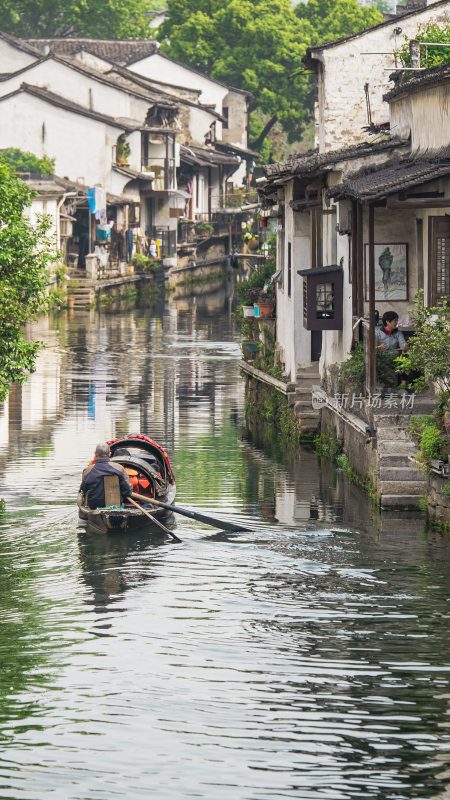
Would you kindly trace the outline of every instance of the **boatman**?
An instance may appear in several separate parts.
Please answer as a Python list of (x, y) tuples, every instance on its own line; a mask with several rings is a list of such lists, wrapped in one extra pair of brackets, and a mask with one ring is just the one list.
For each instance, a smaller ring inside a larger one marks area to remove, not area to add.
[(92, 509), (105, 507), (104, 478), (106, 476), (116, 475), (119, 479), (120, 493), (122, 502), (131, 495), (133, 490), (128, 476), (125, 470), (121, 465), (110, 460), (111, 452), (108, 444), (97, 444), (95, 451), (95, 460), (85, 468), (82, 474), (82, 479), (80, 490), (86, 496), (88, 506)]

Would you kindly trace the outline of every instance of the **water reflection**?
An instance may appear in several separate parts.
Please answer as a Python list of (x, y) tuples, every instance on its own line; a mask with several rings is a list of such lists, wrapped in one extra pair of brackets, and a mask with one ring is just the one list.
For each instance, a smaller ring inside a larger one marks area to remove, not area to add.
[[(449, 652), (450, 540), (425, 530), (421, 514), (377, 514), (358, 488), (306, 450), (289, 463), (276, 462), (240, 437), (244, 391), (238, 371), (239, 340), (226, 291), (192, 301), (182, 297), (152, 308), (110, 314), (84, 313), (41, 320), (33, 330), (48, 343), (30, 383), (13, 391), (0, 416), (1, 489), (8, 511), (0, 521), (0, 779), (2, 797), (14, 800), (85, 800), (145, 798), (239, 800), (301, 798), (403, 800), (445, 797), (449, 765)], [(150, 537), (146, 531), (115, 536), (91, 536), (78, 527), (75, 499), (81, 472), (97, 441), (141, 429), (166, 445), (177, 477), (178, 501), (217, 516), (238, 518), (252, 529), (248, 533), (226, 534), (179, 516), (172, 523), (183, 544)]]

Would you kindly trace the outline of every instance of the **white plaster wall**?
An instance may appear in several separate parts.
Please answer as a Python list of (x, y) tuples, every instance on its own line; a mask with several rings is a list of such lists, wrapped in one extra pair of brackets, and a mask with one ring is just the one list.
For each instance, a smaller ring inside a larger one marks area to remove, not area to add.
[(425, 152), (449, 146), (450, 140), (450, 80), (437, 86), (424, 87), (424, 91), (412, 93), (410, 99), (412, 118), (412, 139), (411, 144), (413, 152)]
[(83, 50), (81, 50), (73, 56), (75, 59), (85, 66), (89, 68), (94, 69), (100, 72), (106, 72), (111, 69), (112, 65), (109, 61), (105, 60), (100, 57)]
[[(39, 218), (45, 215), (50, 218), (51, 224), (48, 234), (53, 244), (55, 251), (57, 246), (56, 235), (57, 200), (56, 198), (47, 198), (38, 196), (32, 198), (31, 205), (25, 212), (33, 225), (37, 223)], [(64, 190), (61, 188), (61, 196)]]
[(228, 88), (208, 77), (199, 74), (185, 66), (172, 61), (158, 52), (130, 65), (131, 69), (141, 75), (151, 78), (189, 88), (201, 90), (200, 102), (215, 105), (216, 112), (222, 113), (222, 100), (228, 92)]
[(55, 174), (75, 180), (82, 175), (89, 185), (100, 184), (111, 192), (111, 177), (112, 149), (121, 130), (101, 122), (69, 112), (49, 104), (25, 92), (0, 100), (0, 114), (2, 121), (0, 128), (0, 148), (15, 147), (32, 152), (39, 157), (46, 155), (55, 159)]
[(31, 67), (27, 71), (0, 83), (0, 95), (3, 96), (16, 89), (24, 82), (47, 89), (88, 109), (113, 117), (124, 117), (133, 118), (143, 122), (147, 113), (150, 103), (128, 94), (119, 88), (114, 88), (94, 79), (50, 58)]
[[(343, 275), (343, 331), (322, 331), (322, 351), (319, 366), (321, 376), (325, 375), (326, 371), (331, 364), (345, 360), (350, 349), (352, 338), (352, 286), (350, 280), (349, 237), (345, 235), (337, 235), (334, 231), (335, 260), (323, 263), (342, 263)], [(349, 212), (351, 205), (347, 200), (336, 205), (336, 217), (332, 214), (327, 217), (335, 223), (339, 224), (343, 227), (347, 226)], [(331, 230), (326, 230), (325, 235), (331, 236)]]
[[(310, 361), (310, 333), (303, 326), (303, 278), (297, 274), (297, 269), (310, 268), (310, 218), (308, 213), (293, 212), (289, 205), (292, 198), (293, 180), (286, 185), (284, 194), (285, 204), (284, 236), (279, 233), (278, 240), (277, 267), (283, 269), (283, 283), (277, 287), (277, 343), (282, 351), (285, 371), (291, 381), (295, 381), (298, 367), (308, 365)], [(288, 246), (291, 242), (291, 297), (288, 296), (287, 268), (288, 262)]]
[(216, 117), (204, 109), (191, 106), (189, 109), (189, 134), (193, 142), (203, 145), (205, 144), (205, 137), (210, 131), (210, 127), (213, 122), (217, 120), (216, 130), (217, 138), (221, 139), (221, 123)]
[[(367, 125), (367, 116), (364, 84), (368, 82), (372, 117), (372, 121), (377, 124), (389, 120), (389, 106), (382, 97), (390, 87), (389, 74), (396, 66), (393, 51), (403, 44), (405, 35), (414, 39), (419, 25), (424, 25), (431, 21), (436, 24), (449, 23), (450, 1), (438, 7), (432, 5), (419, 11), (413, 15), (394, 19), (387, 25), (369, 30), (360, 36), (321, 51), (318, 55), (322, 62), (323, 77), (319, 75), (319, 118), (318, 122), (319, 134), (318, 146), (321, 151), (347, 146), (364, 140), (366, 136), (363, 126)], [(401, 34), (394, 33), (400, 27)]]
[(210, 173), (211, 177), (211, 205), (212, 211), (219, 210), (220, 208), (220, 190), (219, 169), (216, 167), (212, 168)]
[(3, 39), (0, 37), (0, 73), (9, 73), (20, 69), (36, 61), (39, 56), (34, 56), (14, 47)]

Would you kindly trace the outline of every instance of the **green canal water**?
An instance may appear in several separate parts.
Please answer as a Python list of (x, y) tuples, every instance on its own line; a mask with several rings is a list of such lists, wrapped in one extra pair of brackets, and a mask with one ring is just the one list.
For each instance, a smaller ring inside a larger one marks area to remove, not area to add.
[[(31, 380), (0, 409), (1, 494), (7, 510), (0, 518), (0, 797), (4, 800), (188, 800), (369, 799), (398, 800), (448, 798), (450, 769), (450, 555), (448, 538), (425, 530), (421, 516), (373, 513), (364, 495), (306, 449), (292, 462), (278, 462), (242, 438), (243, 384), (237, 363), (241, 351), (228, 299), (220, 293), (199, 300), (175, 301), (154, 308), (112, 313), (82, 312), (41, 320), (32, 332), (47, 343)], [(251, 533), (226, 534), (179, 516), (173, 526), (183, 544), (153, 538), (146, 532), (93, 537), (79, 526), (75, 501), (81, 473), (98, 441), (140, 430), (166, 446), (177, 478), (179, 504), (249, 525)]]

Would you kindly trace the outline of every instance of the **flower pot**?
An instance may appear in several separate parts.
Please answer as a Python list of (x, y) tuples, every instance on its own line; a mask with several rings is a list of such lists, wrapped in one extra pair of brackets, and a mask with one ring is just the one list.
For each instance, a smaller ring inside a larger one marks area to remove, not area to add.
[(275, 305), (273, 301), (262, 301), (254, 304), (254, 316), (262, 318), (271, 318), (274, 310)]
[(254, 306), (243, 306), (243, 316), (246, 317), (254, 317), (255, 315), (255, 311)]
[(259, 240), (254, 237), (248, 241), (247, 245), (250, 250), (250, 251), (254, 251), (258, 249), (259, 247)]

